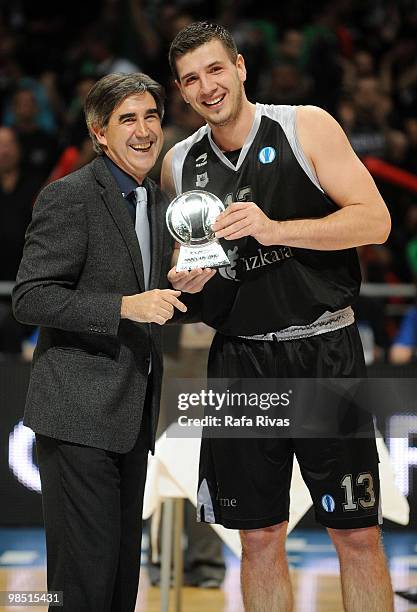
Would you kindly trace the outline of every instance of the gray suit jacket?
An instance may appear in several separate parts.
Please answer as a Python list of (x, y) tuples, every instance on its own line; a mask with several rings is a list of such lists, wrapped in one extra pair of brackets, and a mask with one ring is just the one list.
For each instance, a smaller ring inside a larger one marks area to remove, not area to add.
[[(21, 322), (40, 326), (40, 334), (34, 357), (26, 404), (24, 423), (36, 432), (55, 438), (123, 453), (132, 448), (138, 435), (148, 378), (149, 355), (152, 351), (152, 438), (154, 442), (158, 416), (162, 373), (161, 327), (156, 324), (142, 324), (120, 319), (121, 296), (144, 292), (143, 268), (137, 237), (125, 203), (116, 182), (100, 156), (83, 168), (45, 187), (35, 204), (13, 295), (14, 316)], [(144, 185), (147, 189), (151, 214), (152, 248), (151, 289), (168, 287), (167, 277), (173, 245), (165, 224), (166, 198), (151, 180), (146, 179)]]

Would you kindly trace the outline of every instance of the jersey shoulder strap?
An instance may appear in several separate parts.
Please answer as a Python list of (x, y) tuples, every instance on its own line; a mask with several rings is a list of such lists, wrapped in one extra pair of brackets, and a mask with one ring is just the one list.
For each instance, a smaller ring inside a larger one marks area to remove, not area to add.
[(184, 162), (187, 155), (193, 145), (202, 140), (207, 133), (208, 129), (207, 125), (205, 125), (185, 140), (179, 142), (174, 146), (174, 150), (172, 158), (172, 174), (177, 195), (182, 194), (182, 171)]
[(290, 146), (299, 164), (304, 171), (316, 187), (323, 192), (323, 189), (314, 170), (305, 155), (297, 136), (296, 125), (296, 118), (297, 106), (289, 105), (271, 105), (261, 104), (261, 114), (278, 123), (283, 130)]

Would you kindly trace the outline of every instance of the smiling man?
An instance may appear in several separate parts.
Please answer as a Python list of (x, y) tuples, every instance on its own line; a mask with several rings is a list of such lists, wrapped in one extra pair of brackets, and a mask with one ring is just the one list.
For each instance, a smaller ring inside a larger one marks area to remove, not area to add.
[[(162, 166), (163, 188), (173, 195), (198, 187), (214, 193), (227, 205), (213, 227), (232, 264), (216, 271), (169, 272), (173, 287), (196, 294), (200, 319), (217, 330), (209, 353), (209, 378), (315, 378), (362, 377), (366, 375), (363, 353), (352, 307), (360, 287), (360, 272), (355, 246), (386, 241), (390, 228), (389, 211), (369, 174), (352, 150), (342, 129), (329, 114), (318, 107), (252, 104), (245, 95), (246, 67), (230, 33), (221, 26), (200, 21), (181, 30), (172, 43), (169, 57), (173, 74), (184, 99), (208, 124), (169, 151)], [(370, 423), (369, 438), (303, 439), (231, 439), (202, 437), (198, 505), (198, 519), (241, 530), (243, 598), (247, 612), (289, 612), (294, 606), (284, 545), (289, 515), (289, 494), (294, 452), (313, 500), (317, 521), (327, 528), (339, 554), (344, 604), (346, 611), (389, 612), (393, 610), (393, 594), (380, 539), (378, 457)], [(316, 414), (317, 425), (324, 436), (327, 423)], [(218, 503), (221, 499), (236, 499), (234, 506)]]
[(149, 449), (153, 450), (159, 409), (162, 369), (161, 326), (173, 316), (174, 309), (187, 310), (178, 298), (181, 292), (167, 288), (166, 276), (170, 265), (172, 244), (165, 225), (166, 199), (147, 175), (157, 160), (162, 144), (163, 89), (144, 74), (111, 74), (96, 82), (85, 101), (86, 122), (98, 157), (85, 167), (47, 186), (36, 201), (13, 296), (14, 315), (21, 322), (41, 326), (26, 403), (24, 423), (34, 430), (41, 478), (47, 548), (48, 590), (63, 591), (63, 610), (77, 612), (134, 612), (140, 567), (142, 501)]

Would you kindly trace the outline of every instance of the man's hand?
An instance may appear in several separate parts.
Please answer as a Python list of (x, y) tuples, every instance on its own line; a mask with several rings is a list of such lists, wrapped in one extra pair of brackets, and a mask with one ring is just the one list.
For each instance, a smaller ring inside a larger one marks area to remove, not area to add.
[(188, 271), (183, 271), (177, 272), (174, 266), (168, 273), (167, 277), (174, 289), (189, 293), (197, 293), (201, 291), (208, 280), (212, 278), (217, 271), (213, 269), (203, 269), (199, 268)]
[(122, 297), (121, 314), (121, 318), (128, 319), (137, 322), (156, 323), (160, 325), (165, 324), (167, 320), (171, 319), (174, 313), (174, 307), (182, 312), (186, 312), (187, 308), (178, 298), (182, 292), (169, 289), (155, 289), (141, 293), (129, 296)]
[(260, 244), (267, 245), (274, 244), (274, 238), (277, 222), (269, 219), (261, 209), (254, 202), (236, 202), (229, 205), (226, 210), (219, 215), (212, 227), (215, 232), (216, 238), (224, 238), (228, 240), (235, 240), (247, 236), (253, 236)]

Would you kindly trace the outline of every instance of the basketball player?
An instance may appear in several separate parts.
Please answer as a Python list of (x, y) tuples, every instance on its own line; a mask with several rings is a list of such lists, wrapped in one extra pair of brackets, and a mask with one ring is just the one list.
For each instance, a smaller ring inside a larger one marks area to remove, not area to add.
[[(227, 206), (213, 227), (232, 264), (217, 271), (170, 272), (169, 277), (175, 288), (197, 294), (202, 320), (217, 330), (209, 355), (209, 378), (365, 377), (363, 352), (351, 307), (359, 292), (360, 273), (355, 246), (386, 242), (390, 229), (390, 215), (370, 175), (353, 152), (342, 129), (332, 117), (320, 108), (252, 104), (245, 96), (245, 64), (230, 34), (221, 26), (204, 22), (188, 25), (175, 38), (170, 49), (171, 68), (185, 101), (206, 120), (207, 124), (168, 152), (163, 163), (163, 188), (172, 195), (198, 188), (215, 193)], [(327, 528), (339, 555), (344, 605), (347, 612), (390, 612), (393, 608), (392, 589), (380, 538), (380, 520), (378, 458), (374, 439), (263, 439), (202, 439), (200, 462), (199, 519), (240, 530), (242, 543), (242, 590), (246, 611), (288, 612), (293, 604), (285, 546), (289, 504), (289, 491), (294, 451), (313, 500), (317, 521)], [(223, 499), (234, 499), (234, 504), (221, 504)]]

